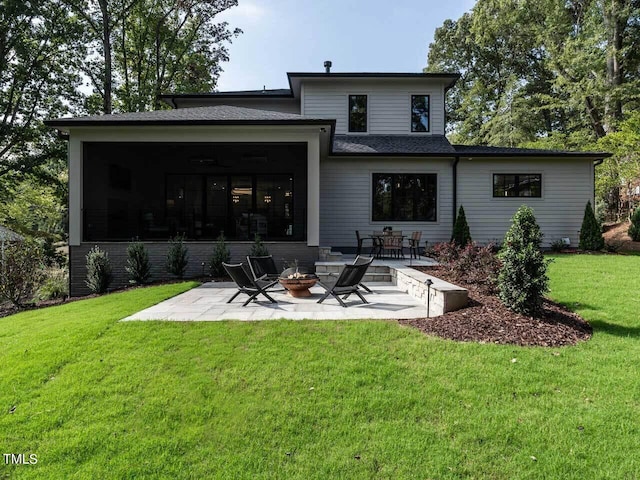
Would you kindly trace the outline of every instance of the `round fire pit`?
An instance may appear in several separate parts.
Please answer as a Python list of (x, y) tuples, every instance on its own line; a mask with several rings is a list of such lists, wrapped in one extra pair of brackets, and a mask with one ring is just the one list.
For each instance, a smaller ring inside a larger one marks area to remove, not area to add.
[(279, 282), (284, 288), (288, 290), (289, 295), (295, 298), (310, 297), (312, 293), (308, 290), (317, 283), (318, 279), (314, 274), (306, 274), (294, 273), (294, 274), (284, 277), (279, 278)]

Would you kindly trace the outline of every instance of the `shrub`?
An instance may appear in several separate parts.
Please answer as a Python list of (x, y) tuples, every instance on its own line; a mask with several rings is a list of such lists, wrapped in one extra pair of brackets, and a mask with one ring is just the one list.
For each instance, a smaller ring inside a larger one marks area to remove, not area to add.
[(566, 246), (562, 239), (561, 239), (553, 241), (550, 246), (552, 251), (556, 252), (560, 252), (565, 249)]
[(454, 261), (458, 258), (460, 249), (454, 241), (448, 242), (443, 242), (435, 244), (431, 249), (430, 253), (432, 254), (436, 261), (437, 261), (442, 265), (449, 268)]
[(269, 252), (262, 242), (261, 238), (258, 234), (254, 234), (254, 242), (251, 247), (250, 252), (250, 256), (268, 256)]
[(631, 224), (628, 230), (629, 235), (633, 241), (640, 241), (640, 208), (637, 208), (631, 217)]
[(599, 225), (603, 225), (607, 218), (607, 209), (605, 201), (601, 197), (597, 197), (595, 201), (594, 207), (596, 219)]
[(148, 253), (143, 243), (139, 242), (131, 242), (127, 248), (127, 262), (125, 269), (129, 275), (129, 283), (134, 284), (145, 284), (150, 278), (150, 266)]
[(6, 242), (0, 262), (0, 300), (11, 302), (15, 307), (20, 307), (32, 299), (33, 294), (42, 280), (42, 269), (43, 263), (41, 250), (35, 242), (29, 240), (17, 242)]
[(468, 224), (467, 223), (465, 213), (462, 205), (461, 205), (458, 212), (454, 225), (451, 240), (456, 243), (460, 247), (464, 247), (472, 241)]
[(188, 249), (184, 244), (184, 236), (180, 235), (177, 235), (170, 240), (167, 258), (166, 268), (168, 272), (176, 276), (181, 280), (184, 276), (188, 263)]
[(582, 226), (580, 231), (579, 248), (583, 250), (592, 251), (598, 251), (604, 249), (604, 240), (602, 234), (602, 228), (596, 219), (590, 201), (588, 201), (585, 210)]
[(42, 301), (67, 298), (69, 294), (69, 283), (68, 270), (61, 268), (49, 268), (46, 273), (44, 281), (38, 289), (34, 298), (37, 301)]
[(96, 293), (100, 294), (106, 292), (113, 278), (111, 265), (107, 252), (101, 250), (98, 246), (94, 246), (86, 255), (87, 278), (85, 283), (92, 293)]
[(500, 261), (493, 251), (494, 245), (490, 243), (482, 247), (472, 242), (467, 244), (464, 248), (460, 250), (457, 259), (454, 259), (450, 265), (451, 270), (455, 277), (468, 283), (483, 287), (486, 292), (494, 292), (497, 285), (497, 280), (501, 265)]
[(48, 267), (52, 267), (56, 266), (61, 269), (65, 268), (67, 266), (68, 262), (67, 256), (59, 251), (55, 246), (52, 237), (48, 237), (43, 240), (42, 245), (42, 251), (44, 264)]
[(224, 235), (221, 234), (217, 239), (209, 265), (211, 275), (214, 277), (221, 277), (226, 276), (226, 272), (222, 264), (223, 262), (228, 263), (230, 262), (231, 256), (230, 252), (226, 244)]
[(535, 218), (533, 211), (530, 207), (523, 205), (518, 210), (512, 220), (512, 224), (505, 236), (504, 244), (499, 256), (503, 263), (498, 276), (498, 283), (499, 297), (506, 306), (516, 312), (531, 316), (536, 316), (541, 312), (543, 294), (548, 291), (548, 279), (546, 272), (548, 262), (544, 258), (540, 249), (542, 238), (542, 234)]

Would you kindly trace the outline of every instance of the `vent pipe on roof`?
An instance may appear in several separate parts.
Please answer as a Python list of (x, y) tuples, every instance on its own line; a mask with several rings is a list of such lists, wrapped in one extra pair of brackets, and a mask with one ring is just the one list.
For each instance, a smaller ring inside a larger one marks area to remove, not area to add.
[(332, 67), (332, 62), (329, 60), (328, 60), (324, 62), (325, 72), (326, 74), (330, 73), (331, 65)]

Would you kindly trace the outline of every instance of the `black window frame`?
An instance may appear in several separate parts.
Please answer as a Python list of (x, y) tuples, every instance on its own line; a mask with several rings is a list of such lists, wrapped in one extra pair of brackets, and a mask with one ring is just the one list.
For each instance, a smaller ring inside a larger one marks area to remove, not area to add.
[[(493, 173), (492, 180), (492, 190), (493, 198), (500, 198), (504, 199), (515, 198), (542, 198), (542, 173)], [(521, 193), (525, 191), (520, 188), (521, 184), (520, 177), (535, 177), (538, 176), (538, 190), (536, 195), (522, 195)], [(502, 183), (496, 183), (496, 178), (498, 177), (514, 177), (514, 189), (515, 195), (499, 195), (496, 189), (496, 186), (502, 185), (502, 192), (507, 191), (504, 187), (505, 183), (503, 178)]]
[[(371, 213), (371, 222), (418, 222), (423, 223), (425, 222), (434, 223), (438, 221), (438, 173), (426, 173), (404, 172), (400, 173), (378, 172), (373, 172), (371, 175), (372, 182)], [(414, 186), (412, 210), (411, 218), (396, 216), (403, 206), (397, 198), (398, 194), (396, 193), (397, 185), (402, 177), (409, 177), (414, 176)], [(381, 201), (376, 198), (376, 189), (379, 177), (391, 177), (391, 197), (390, 201), (392, 208), (391, 216), (377, 216), (376, 202)], [(433, 188), (432, 200), (433, 204), (431, 207), (427, 203), (427, 208), (432, 211), (432, 216), (420, 216), (418, 211), (419, 207), (417, 200), (419, 195), (415, 188), (415, 180), (420, 176), (424, 181), (425, 188)]]
[[(348, 133), (368, 133), (368, 94), (348, 94), (348, 103), (347, 107), (348, 111)], [(364, 130), (355, 130), (353, 125), (352, 116), (352, 98), (356, 97), (365, 97), (364, 120)]]
[[(431, 118), (430, 111), (431, 103), (430, 94), (410, 94), (410, 129), (411, 133), (431, 133)], [(414, 122), (413, 118), (414, 114), (414, 97), (427, 97), (427, 110), (428, 128), (425, 130), (420, 130), (414, 129)]]

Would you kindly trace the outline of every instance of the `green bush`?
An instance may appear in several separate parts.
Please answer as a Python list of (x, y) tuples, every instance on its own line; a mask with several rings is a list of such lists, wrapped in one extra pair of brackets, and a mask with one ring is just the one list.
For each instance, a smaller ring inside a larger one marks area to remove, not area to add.
[(583, 250), (592, 251), (601, 251), (604, 247), (604, 239), (602, 235), (602, 227), (597, 221), (593, 210), (590, 201), (588, 201), (586, 206), (579, 239), (579, 248)]
[(33, 298), (37, 301), (42, 301), (58, 299), (63, 299), (69, 296), (69, 282), (68, 271), (63, 268), (49, 268), (46, 273), (44, 280)]
[(94, 246), (86, 255), (87, 278), (85, 283), (92, 293), (96, 293), (100, 294), (106, 292), (113, 278), (111, 264), (107, 252), (101, 250), (98, 246)]
[(220, 234), (215, 245), (210, 261), (209, 266), (211, 276), (216, 277), (222, 277), (227, 275), (222, 263), (229, 263), (231, 258), (230, 252), (226, 244), (224, 235)]
[(256, 233), (254, 236), (254, 242), (251, 247), (249, 256), (269, 256), (269, 251), (263, 243), (260, 236)]
[(131, 242), (127, 248), (127, 262), (125, 269), (129, 275), (129, 283), (134, 284), (142, 284), (147, 283), (150, 278), (150, 266), (148, 253), (143, 243), (139, 242)]
[(16, 242), (5, 242), (0, 263), (0, 300), (11, 302), (15, 307), (20, 307), (32, 299), (33, 294), (42, 281), (43, 261), (40, 247), (33, 241), (27, 240)]
[(502, 265), (498, 278), (498, 285), (499, 297), (504, 304), (513, 311), (530, 316), (535, 316), (541, 313), (544, 293), (548, 291), (548, 279), (546, 272), (548, 262), (544, 258), (540, 249), (542, 238), (542, 234), (535, 218), (533, 211), (530, 207), (523, 205), (518, 210), (512, 220), (512, 224), (505, 236), (503, 247), (499, 255)]
[(167, 255), (167, 259), (166, 268), (168, 272), (176, 276), (180, 279), (184, 277), (188, 264), (188, 249), (184, 244), (184, 236), (178, 235), (171, 239)]
[(631, 217), (631, 224), (628, 230), (629, 235), (633, 241), (640, 241), (640, 208), (637, 208)]
[(468, 224), (466, 218), (464, 210), (461, 204), (454, 225), (451, 240), (456, 243), (459, 247), (464, 247), (472, 241)]

